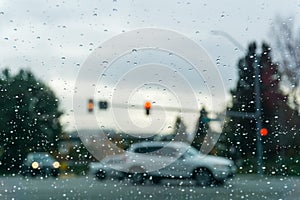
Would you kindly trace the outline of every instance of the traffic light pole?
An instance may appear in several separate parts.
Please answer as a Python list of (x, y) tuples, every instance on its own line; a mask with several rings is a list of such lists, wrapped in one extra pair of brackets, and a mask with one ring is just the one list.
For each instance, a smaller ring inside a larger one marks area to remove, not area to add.
[[(255, 112), (253, 113), (246, 113), (234, 111), (229, 111), (227, 112), (228, 116), (238, 117), (249, 118), (255, 118), (256, 122), (256, 143), (258, 163), (257, 164), (258, 169), (257, 170), (258, 174), (263, 175), (263, 155), (262, 136), (260, 135), (260, 131), (262, 127), (261, 105), (261, 101), (260, 74), (260, 67), (258, 64), (257, 56), (254, 62), (254, 69), (255, 77), (254, 81), (255, 101)], [(219, 35), (226, 38), (227, 39), (245, 53), (246, 53), (246, 49), (237, 41), (231, 36), (227, 33), (223, 31), (222, 31), (215, 30), (211, 32), (215, 35)]]
[(256, 134), (257, 140), (256, 138), (257, 154), (258, 161), (257, 165), (258, 169), (257, 170), (258, 174), (263, 175), (263, 154), (262, 137), (260, 133), (261, 128), (262, 130), (262, 125), (261, 106), (261, 99), (260, 76), (260, 67), (258, 63), (257, 56), (256, 59), (254, 61), (254, 69), (255, 77), (254, 81), (255, 101), (255, 108), (256, 128)]

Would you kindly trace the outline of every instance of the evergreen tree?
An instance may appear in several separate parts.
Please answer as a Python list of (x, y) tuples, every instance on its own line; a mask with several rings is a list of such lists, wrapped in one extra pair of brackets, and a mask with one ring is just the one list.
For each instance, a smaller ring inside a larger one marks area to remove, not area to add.
[(176, 141), (187, 142), (188, 140), (188, 136), (186, 132), (186, 126), (180, 116), (179, 115), (176, 119), (175, 124), (173, 135), (173, 139), (177, 138), (176, 139)]
[(1, 94), (0, 103), (0, 145), (2, 148), (2, 155), (0, 155), (0, 160), (2, 169), (9, 170), (15, 170), (20, 167), (24, 158), (28, 152), (41, 151), (53, 151), (57, 149), (58, 141), (60, 135), (62, 131), (62, 127), (59, 121), (59, 119), (62, 114), (58, 107), (58, 100), (53, 92), (43, 83), (35, 78), (32, 72), (21, 70), (14, 76), (10, 74), (8, 69), (3, 71), (0, 81), (0, 90)]
[[(269, 130), (269, 134), (263, 138), (264, 157), (268, 159), (274, 159), (278, 153), (278, 147), (282, 148), (286, 148), (293, 143), (295, 148), (297, 144), (294, 142), (297, 128), (297, 122), (299, 126), (299, 116), (295, 115), (297, 112), (288, 106), (287, 98), (280, 89), (280, 74), (278, 70), (278, 65), (272, 61), (271, 52), (271, 48), (264, 42), (262, 46), (262, 53), (259, 55), (256, 54), (256, 46), (253, 42), (249, 47), (247, 55), (239, 61), (239, 79), (236, 88), (231, 91), (232, 97), (232, 105), (228, 106), (228, 110), (243, 112), (255, 112), (254, 71), (254, 62), (256, 58), (260, 69), (260, 81), (261, 94), (260, 98), (262, 107), (262, 116), (263, 126)], [(248, 158), (255, 158), (256, 152), (256, 120), (254, 119), (230, 117), (224, 127), (224, 133), (227, 138), (227, 143), (228, 151), (233, 146), (246, 162)]]
[(207, 115), (208, 114), (205, 108), (202, 108), (200, 112), (200, 114), (199, 118), (195, 135), (194, 139), (192, 143), (192, 146), (198, 150), (200, 150), (202, 145), (204, 141), (204, 139), (207, 134), (209, 127), (209, 119)]
[[(233, 111), (254, 113), (255, 109), (255, 103), (254, 80), (254, 70), (253, 65), (255, 61), (256, 57), (256, 43), (251, 43), (248, 48), (248, 52), (245, 57), (239, 60), (238, 65), (239, 79), (237, 85), (235, 89), (231, 91), (232, 99), (232, 105), (227, 109)], [(256, 138), (255, 125), (255, 120), (251, 119), (241, 118), (230, 118), (228, 122), (224, 125), (224, 133), (227, 138), (228, 142), (228, 147), (234, 147), (244, 158), (252, 154), (252, 152), (255, 152), (255, 142)]]

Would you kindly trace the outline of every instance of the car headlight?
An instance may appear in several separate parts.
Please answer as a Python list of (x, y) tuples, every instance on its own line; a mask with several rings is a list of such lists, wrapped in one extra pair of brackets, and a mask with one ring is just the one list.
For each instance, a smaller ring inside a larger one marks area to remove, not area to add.
[(51, 165), (55, 168), (59, 168), (60, 167), (60, 163), (56, 161)]
[(37, 169), (39, 167), (39, 163), (35, 161), (35, 163), (34, 161), (31, 165), (33, 169)]

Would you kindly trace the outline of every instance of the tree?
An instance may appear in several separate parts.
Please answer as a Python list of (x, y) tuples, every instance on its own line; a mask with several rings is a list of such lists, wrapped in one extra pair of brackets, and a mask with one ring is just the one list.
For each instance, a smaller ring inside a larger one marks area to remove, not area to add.
[[(254, 70), (253, 65), (255, 61), (256, 57), (256, 43), (251, 43), (248, 48), (248, 51), (244, 58), (241, 58), (238, 63), (238, 67), (239, 77), (236, 88), (231, 91), (232, 98), (232, 102), (228, 109), (233, 111), (254, 113), (255, 109), (255, 104), (254, 81)], [(224, 127), (224, 133), (227, 139), (228, 144), (228, 148), (235, 148), (243, 157), (247, 157), (252, 154), (253, 150), (255, 153), (255, 141), (256, 137), (255, 132), (255, 120), (251, 119), (239, 118), (230, 118)]]
[(198, 150), (200, 150), (202, 145), (204, 141), (205, 135), (206, 137), (209, 128), (209, 124), (208, 126), (209, 119), (207, 115), (208, 114), (205, 108), (202, 108), (200, 112), (200, 114), (199, 118), (195, 135), (194, 139), (192, 143), (192, 146)]
[(154, 140), (163, 141), (173, 141), (188, 142), (188, 135), (186, 131), (186, 126), (180, 116), (177, 116), (175, 120), (174, 128), (172, 133), (171, 134), (167, 134), (159, 135), (154, 138)]
[(291, 108), (288, 102), (288, 96), (283, 93), (280, 86), (282, 74), (279, 70), (279, 65), (273, 62), (271, 56), (271, 48), (265, 43), (263, 43), (262, 48), (262, 53), (260, 57), (261, 75), (261, 85), (262, 95), (261, 93), (262, 109), (263, 107), (262, 113), (264, 121), (264, 126), (268, 129), (270, 133), (265, 139), (264, 143), (265, 151), (267, 152), (266, 156), (271, 158), (273, 156), (277, 153), (282, 154), (281, 157), (286, 156), (284, 151), (288, 148), (295, 150), (300, 143), (295, 141), (299, 141), (300, 137), (297, 130), (299, 130), (300, 126), (300, 118), (298, 112), (296, 108)]
[(17, 170), (21, 165), (23, 160), (27, 153), (37, 151), (53, 151), (57, 149), (58, 141), (60, 135), (62, 131), (62, 127), (59, 120), (62, 113), (59, 109), (59, 102), (52, 90), (38, 79), (29, 71), (21, 70), (15, 75), (11, 74), (7, 68), (2, 73), (0, 81), (0, 92), (1, 96), (0, 101), (0, 145), (2, 148), (2, 155), (0, 155), (1, 166), (7, 170)]
[[(263, 123), (263, 127), (268, 129), (271, 134), (264, 138), (264, 146), (265, 152), (267, 152), (266, 156), (274, 156), (276, 146), (283, 142), (284, 138), (279, 137), (279, 134), (284, 133), (286, 125), (283, 121), (287, 118), (281, 114), (287, 112), (286, 109), (291, 110), (287, 105), (287, 98), (280, 89), (280, 85), (281, 75), (278, 69), (278, 64), (273, 63), (271, 57), (271, 49), (265, 42), (262, 46), (262, 52), (260, 60), (261, 72), (261, 97), (262, 109)], [(286, 111), (282, 111), (285, 108)]]
[(294, 25), (293, 20), (289, 19), (283, 19), (278, 16), (277, 21), (272, 28), (272, 34), (275, 41), (276, 47), (275, 51), (278, 57), (280, 65), (280, 69), (282, 73), (284, 80), (287, 84), (284, 84), (286, 90), (290, 101), (289, 104), (299, 112), (300, 106), (300, 46), (300, 30), (296, 31)]
[[(251, 43), (248, 48), (248, 52), (244, 58), (240, 59), (238, 66), (239, 68), (239, 79), (236, 88), (231, 91), (232, 97), (232, 105), (228, 106), (228, 110), (243, 112), (249, 112), (253, 113), (255, 109), (254, 70), (254, 61), (256, 60), (258, 65), (260, 68), (260, 81), (261, 94), (260, 98), (262, 106), (262, 116), (263, 126), (269, 130), (270, 134), (263, 138), (264, 153), (264, 157), (272, 159), (278, 152), (277, 149), (278, 146), (285, 148), (290, 147), (294, 148), (298, 145), (293, 141), (296, 139), (297, 127), (300, 121), (299, 116), (295, 115), (295, 111), (288, 105), (287, 96), (283, 94), (280, 88), (281, 74), (278, 69), (280, 67), (272, 61), (271, 52), (271, 48), (265, 43), (262, 44), (262, 54), (256, 54), (256, 43)], [(241, 118), (229, 118), (229, 119), (225, 126), (224, 133), (228, 139), (228, 149), (231, 147), (235, 148), (241, 155), (245, 159), (251, 158), (256, 152), (256, 140), (255, 119)]]
[(186, 126), (181, 118), (181, 117), (178, 116), (176, 119), (175, 124), (174, 130), (173, 134), (177, 141), (186, 142), (188, 141), (188, 135), (186, 131)]

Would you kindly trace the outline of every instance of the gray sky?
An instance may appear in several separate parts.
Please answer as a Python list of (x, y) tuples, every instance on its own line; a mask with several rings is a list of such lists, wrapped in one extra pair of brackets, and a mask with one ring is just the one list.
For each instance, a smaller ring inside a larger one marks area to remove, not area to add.
[[(0, 0), (0, 47), (1, 69), (8, 67), (15, 71), (21, 68), (29, 68), (41, 79), (50, 85), (62, 101), (62, 107), (66, 114), (62, 120), (68, 130), (74, 129), (74, 120), (72, 114), (72, 101), (74, 90), (74, 85), (80, 69), (84, 62), (94, 49), (101, 45), (101, 43), (122, 32), (144, 27), (153, 27), (170, 29), (185, 35), (203, 47), (216, 65), (222, 76), (227, 91), (234, 86), (237, 79), (236, 62), (244, 53), (225, 37), (213, 35), (210, 31), (219, 30), (227, 33), (244, 47), (251, 41), (271, 41), (270, 29), (274, 24), (276, 16), (290, 17), (298, 25), (300, 16), (300, 1), (282, 1), (278, 0), (268, 1), (246, 1), (228, 0), (224, 1), (210, 0), (172, 1), (174, 0), (154, 1), (140, 0), (124, 1), (116, 0), (88, 1), (80, 0), (67, 2), (63, 1), (30, 0), (26, 1)], [(227, 98), (222, 100), (225, 107)], [(82, 95), (83, 100), (89, 98)]]

